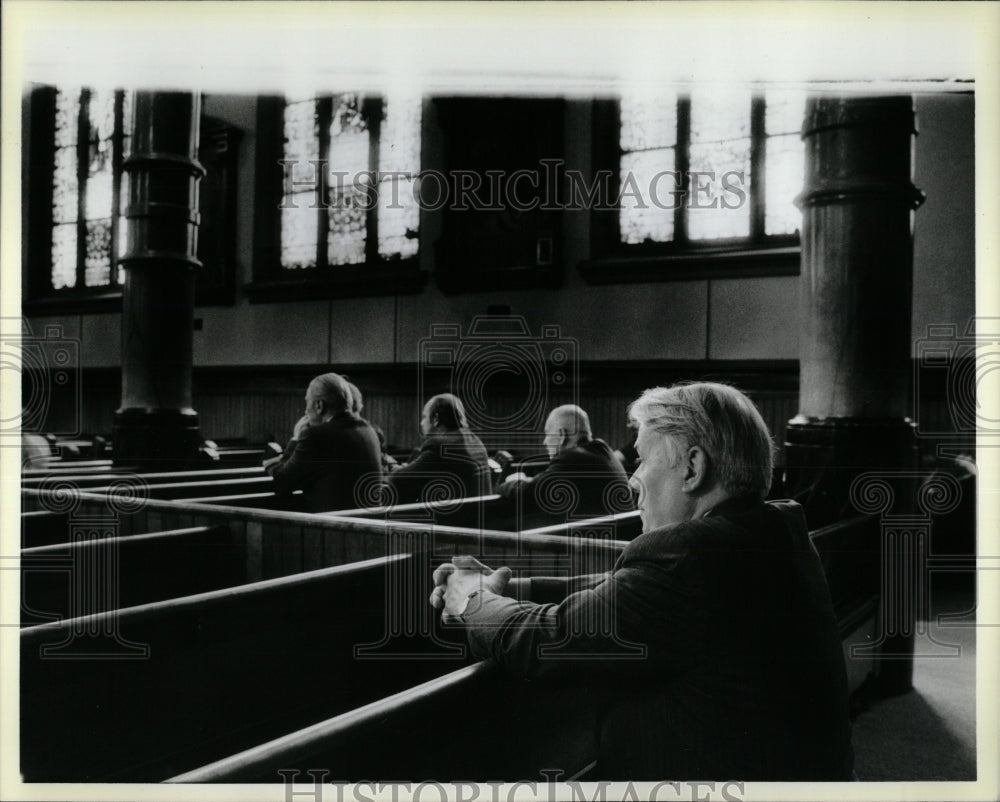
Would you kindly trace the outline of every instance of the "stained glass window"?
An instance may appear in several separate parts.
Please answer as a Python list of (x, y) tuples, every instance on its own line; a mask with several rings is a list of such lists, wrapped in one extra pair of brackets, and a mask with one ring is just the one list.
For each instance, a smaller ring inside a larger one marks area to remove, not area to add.
[(391, 260), (416, 256), (418, 244), (419, 207), (414, 197), (414, 182), (420, 169), (421, 96), (398, 92), (379, 99), (353, 93), (313, 97), (288, 97), (285, 105), (283, 155), (287, 177), (281, 206), (281, 267), (293, 269), (362, 264), (374, 259)]
[(664, 243), (759, 242), (770, 236), (796, 235), (802, 218), (793, 200), (801, 190), (804, 176), (804, 148), (799, 135), (805, 108), (804, 92), (772, 91), (757, 97), (748, 90), (731, 90), (712, 87), (682, 97), (668, 92), (630, 91), (619, 102), (619, 186), (618, 227), (620, 242), (625, 245)]
[(130, 97), (125, 92), (64, 87), (55, 92), (52, 206), (51, 285), (56, 290), (78, 287), (94, 288), (121, 284), (121, 269), (111, 270), (123, 250), (125, 238), (124, 202), (118, 200), (128, 195), (121, 164), (128, 151), (132, 109)]

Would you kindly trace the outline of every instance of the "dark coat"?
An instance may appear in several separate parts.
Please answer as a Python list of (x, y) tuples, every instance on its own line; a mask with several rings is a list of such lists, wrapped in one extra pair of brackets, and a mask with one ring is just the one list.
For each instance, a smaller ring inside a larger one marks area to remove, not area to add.
[[(642, 534), (625, 548), (611, 573), (577, 580), (578, 590), (556, 604), (523, 603), (489, 593), (473, 596), (463, 617), (473, 653), (494, 658), (506, 669), (527, 679), (585, 683), (590, 701), (599, 699), (600, 747), (595, 779), (624, 780), (690, 779), (783, 781), (852, 779), (852, 762), (846, 673), (838, 630), (820, 561), (810, 540), (801, 508), (793, 502), (764, 503), (735, 499), (722, 504), (704, 518)], [(537, 600), (564, 593), (572, 579), (531, 579), (529, 595)]]
[(377, 435), (367, 421), (350, 412), (342, 412), (323, 424), (307, 427), (300, 440), (291, 440), (280, 462), (268, 467), (267, 471), (274, 479), (276, 492), (285, 494), (300, 489), (304, 491), (307, 510), (314, 512), (348, 509), (378, 505), (381, 482), (381, 454)]
[(542, 472), (528, 482), (515, 482), (500, 486), (499, 493), (519, 502), (525, 512), (543, 511), (556, 515), (575, 518), (600, 516), (631, 511), (635, 508), (625, 471), (607, 444), (601, 439), (594, 439), (561, 451)]
[(464, 430), (431, 435), (426, 438), (415, 457), (406, 465), (388, 475), (388, 482), (396, 490), (395, 501), (401, 504), (422, 501), (425, 490), (429, 492), (426, 500), (435, 500), (448, 498), (465, 498), (489, 494), (492, 490), (491, 476), (486, 449), (479, 438), (469, 430)]

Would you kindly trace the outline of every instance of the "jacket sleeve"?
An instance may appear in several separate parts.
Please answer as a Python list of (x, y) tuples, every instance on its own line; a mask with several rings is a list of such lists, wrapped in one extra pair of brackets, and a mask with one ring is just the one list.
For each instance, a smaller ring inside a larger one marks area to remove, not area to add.
[(295, 490), (304, 489), (315, 475), (316, 463), (319, 457), (319, 450), (315, 435), (311, 436), (307, 430), (300, 440), (291, 440), (283, 453), (281, 461), (268, 467), (267, 472), (273, 477), (276, 493), (289, 493)]
[(397, 498), (399, 503), (407, 503), (419, 500), (420, 491), (430, 478), (430, 474), (436, 470), (440, 460), (438, 452), (433, 443), (425, 442), (419, 449), (415, 457), (408, 463), (398, 468), (387, 476), (388, 483), (396, 490)]
[(561, 603), (540, 604), (518, 601), (486, 592), (474, 595), (462, 616), (472, 653), (481, 658), (492, 658), (508, 672), (532, 682), (577, 671), (613, 670), (670, 671), (697, 658), (702, 618), (698, 610), (704, 606), (699, 579), (686, 567), (631, 565), (604, 576), (601, 581), (567, 596)]

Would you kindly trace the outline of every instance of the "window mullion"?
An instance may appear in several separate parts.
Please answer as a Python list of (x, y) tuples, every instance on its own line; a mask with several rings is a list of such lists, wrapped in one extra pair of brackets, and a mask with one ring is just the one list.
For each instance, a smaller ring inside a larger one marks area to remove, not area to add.
[(120, 194), (123, 169), (124, 134), (123, 128), (124, 104), (124, 95), (123, 91), (116, 91), (114, 98), (114, 125), (112, 143), (112, 200), (110, 246), (110, 267), (109, 286), (118, 286), (118, 251), (120, 218), (122, 205)]
[(85, 266), (87, 247), (86, 203), (87, 180), (89, 169), (90, 134), (89, 111), (91, 91), (83, 88), (80, 95), (77, 135), (77, 227), (76, 280), (75, 287), (79, 290), (85, 288)]
[(330, 199), (329, 195), (330, 155), (330, 131), (332, 115), (332, 97), (328, 95), (316, 99), (316, 111), (318, 127), (318, 139), (321, 164), (318, 179), (321, 183), (321, 202), (317, 211), (318, 218), (317, 233), (317, 255), (316, 264), (318, 269), (324, 270), (328, 268), (329, 208)]
[(750, 234), (752, 240), (758, 242), (765, 238), (765, 207), (764, 202), (766, 187), (766, 164), (765, 99), (756, 95), (751, 101), (751, 140), (750, 163)]
[(383, 114), (383, 100), (379, 98), (366, 98), (363, 103), (363, 114), (367, 123), (369, 147), (368, 152), (368, 168), (374, 176), (372, 180), (376, 194), (376, 201), (371, 208), (366, 210), (365, 262), (374, 263), (379, 260), (378, 219), (378, 210), (377, 193), (381, 189), (378, 183), (378, 173), (380, 161), (380, 151), (381, 125)]
[(689, 172), (690, 168), (691, 104), (690, 97), (679, 97), (677, 101), (677, 116), (676, 169), (680, 177), (680, 189), (684, 194), (680, 197), (684, 200), (674, 208), (674, 240), (678, 243), (687, 243), (688, 236), (687, 208), (689, 204), (690, 184)]

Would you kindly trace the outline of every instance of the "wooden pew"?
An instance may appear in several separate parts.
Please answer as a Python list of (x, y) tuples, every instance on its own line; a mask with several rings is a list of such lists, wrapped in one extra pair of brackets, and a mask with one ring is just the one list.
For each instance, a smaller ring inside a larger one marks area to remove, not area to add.
[(128, 471), (97, 471), (61, 473), (54, 477), (50, 474), (22, 476), (21, 486), (38, 488), (55, 479), (61, 482), (68, 482), (81, 489), (104, 487), (117, 480), (136, 480), (148, 485), (184, 482), (202, 482), (220, 479), (239, 479), (265, 476), (263, 468), (258, 466), (203, 470), (135, 473)]
[(121, 537), (104, 536), (108, 533), (93, 529), (82, 529), (80, 537), (71, 542), (21, 549), (21, 624), (30, 625), (190, 595), (247, 582), (245, 543), (223, 526), (191, 528)]
[(113, 469), (113, 461), (107, 459), (89, 460), (64, 460), (58, 457), (53, 457), (40, 467), (33, 467), (25, 469), (21, 474), (27, 476), (42, 475), (46, 473), (70, 471), (76, 471), (84, 469)]
[(413, 595), (399, 600), (425, 609), (429, 583), (425, 563), (409, 555), (399, 555), (99, 614), (21, 630), (21, 771), (26, 781), (156, 781), (404, 689), (454, 668), (463, 659), (461, 647), (425, 637), (412, 637), (395, 648), (393, 659), (360, 659), (355, 647), (375, 649), (387, 625), (387, 587), (398, 581)]
[[(424, 521), (431, 523), (470, 528), (478, 527), (492, 530), (516, 532), (556, 530), (570, 524), (586, 521), (622, 522), (631, 520), (630, 516), (637, 519), (638, 513), (634, 512), (612, 516), (595, 516), (587, 517), (534, 511), (522, 514), (513, 502), (496, 494), (457, 500), (412, 503), (361, 509), (335, 511), (334, 515), (361, 519), (395, 521)], [(617, 539), (631, 539), (617, 536)]]
[(42, 509), (22, 512), (21, 517), (21, 548), (28, 548), (55, 543), (65, 542), (69, 539), (68, 514), (49, 510)]
[[(592, 767), (597, 751), (594, 696), (577, 688), (537, 687), (507, 678), (490, 662), (480, 662), (186, 773), (168, 779), (169, 783), (282, 783), (281, 770), (327, 769), (326, 782), (436, 780), (445, 782), (459, 779), (543, 781), (539, 768), (562, 770), (562, 781), (576, 778)], [(303, 773), (297, 781), (310, 781)]]
[[(487, 559), (510, 564), (515, 570), (575, 573), (609, 569), (624, 542), (616, 538), (616, 527), (635, 527), (626, 520), (602, 524), (592, 548), (582, 549), (563, 534), (554, 531), (528, 535), (495, 530), (453, 526), (432, 522), (376, 519), (340, 515), (260, 510), (192, 502), (149, 499), (130, 512), (112, 513), (121, 535), (198, 526), (225, 525), (247, 541), (248, 577), (264, 579), (404, 551), (428, 550), (446, 560), (457, 552), (483, 554)], [(81, 490), (74, 515), (85, 518), (110, 515), (107, 496)], [(26, 488), (22, 492), (22, 507), (29, 510), (43, 506), (44, 492)], [(409, 539), (412, 545), (402, 550), (396, 544)], [(579, 522), (570, 527), (576, 531), (587, 522)]]
[(881, 598), (880, 576), (881, 564), (880, 524), (877, 516), (860, 516), (820, 528), (811, 532), (812, 541), (820, 556), (840, 630), (850, 692), (855, 693), (878, 669), (875, 653), (855, 654), (853, 646), (871, 647), (878, 639), (877, 623), (881, 605), (886, 601)]
[[(170, 783), (280, 782), (279, 770), (300, 772), (300, 782), (308, 779), (304, 772), (318, 767), (330, 771), (326, 781), (464, 779), (497, 780), (540, 779), (542, 769), (559, 769), (568, 780), (589, 770), (597, 751), (595, 691), (524, 684), (501, 675), (490, 662), (470, 666), (402, 692), (171, 778)], [(851, 661), (850, 644), (864, 643), (872, 631), (878, 592), (878, 521), (871, 517), (860, 517), (828, 526), (811, 533), (827, 574), (845, 648), (851, 691), (858, 689), (873, 661)], [(447, 715), (454, 711), (475, 710), (475, 715)], [(448, 716), (447, 729), (440, 724), (441, 716)]]
[[(248, 571), (253, 574), (252, 542), (259, 545), (257, 569), (266, 576), (302, 570), (303, 559), (336, 559), (348, 555), (426, 552), (429, 559), (416, 575), (416, 582), (426, 581), (433, 563), (456, 552), (478, 554), (490, 565), (506, 564), (525, 575), (590, 572), (609, 569), (625, 542), (566, 537), (564, 533), (507, 533), (398, 521), (377, 521), (328, 515), (307, 515), (295, 513), (268, 513), (264, 511), (150, 500), (121, 524), (134, 527), (158, 521), (201, 518), (205, 521), (224, 521), (248, 538)], [(851, 557), (861, 551), (878, 561), (878, 538), (871, 539), (870, 520), (845, 522), (814, 533), (815, 541), (830, 575), (831, 589), (839, 615), (850, 606), (849, 601), (878, 592), (877, 578), (872, 587), (869, 572), (854, 570)], [(34, 716), (40, 699), (43, 710), (47, 708), (46, 690), (72, 684), (67, 678), (45, 674), (52, 666), (29, 665), (31, 679), (24, 688), (22, 708)], [(216, 639), (228, 640), (226, 625), (210, 629), (207, 637), (185, 654), (183, 666), (188, 673), (196, 674), (197, 653), (200, 647), (213, 667), (223, 660)], [(315, 723), (322, 711), (301, 709), (302, 717), (297, 725), (275, 719), (241, 746), (233, 744), (229, 752), (267, 741), (284, 732)], [(214, 737), (194, 745), (178, 759), (170, 749), (162, 748), (162, 760), (180, 762), (215, 750), (219, 753), (200, 762), (209, 762), (223, 757), (226, 751), (218, 751), (219, 739)], [(129, 762), (136, 758), (120, 755), (102, 768), (98, 760), (93, 771), (106, 771), (109, 777), (152, 777)], [(81, 493), (82, 513), (107, 502), (99, 496)], [(303, 627), (310, 634), (309, 622), (283, 623), (286, 635)], [(383, 640), (371, 648), (393, 654), (393, 643)], [(418, 592), (420, 609), (426, 608), (426, 585)], [(51, 627), (31, 627), (23, 633), (53, 632)], [(163, 685), (169, 683), (165, 670), (152, 678)], [(114, 706), (110, 717), (118, 724), (123, 714)], [(24, 496), (37, 501), (40, 491), (24, 490)], [(133, 683), (132, 688), (149, 687), (150, 676), (144, 682)], [(77, 715), (70, 706), (67, 721), (73, 723)], [(86, 771), (86, 761), (79, 762), (73, 771)], [(65, 705), (67, 701), (60, 696), (52, 704)], [(219, 592), (238, 595), (243, 588)], [(93, 619), (107, 622), (114, 614)], [(224, 714), (214, 723), (224, 727)], [(117, 615), (129, 617), (129, 611), (119, 611)], [(239, 628), (241, 618), (229, 623)], [(372, 643), (372, 632), (366, 633), (367, 642)], [(41, 749), (40, 734), (34, 748)], [(90, 661), (74, 661), (86, 667)], [(35, 720), (40, 733), (42, 719)], [(105, 676), (90, 678), (99, 683)], [(72, 678), (79, 690), (79, 677)], [(587, 527), (587, 521), (572, 526)], [(411, 674), (409, 684), (419, 679)], [(178, 771), (198, 765), (194, 762)], [(413, 559), (396, 556), (388, 559)]]
[[(273, 488), (273, 480), (269, 475), (246, 476), (237, 478), (224, 478), (202, 481), (172, 481), (148, 484), (143, 489), (149, 498), (166, 499), (179, 499), (232, 492), (260, 492)], [(114, 484), (108, 484), (85, 488), (93, 493), (107, 493), (115, 489)]]

